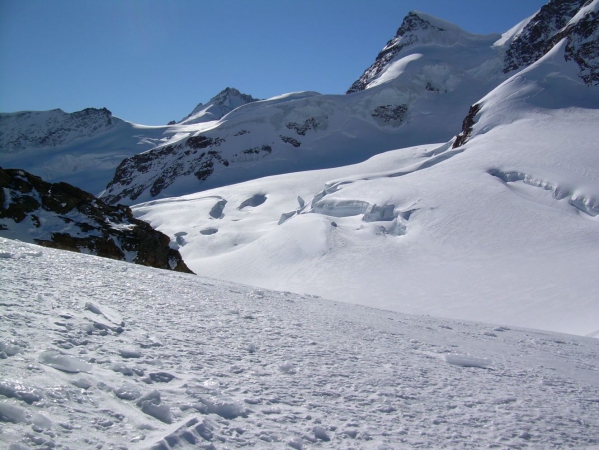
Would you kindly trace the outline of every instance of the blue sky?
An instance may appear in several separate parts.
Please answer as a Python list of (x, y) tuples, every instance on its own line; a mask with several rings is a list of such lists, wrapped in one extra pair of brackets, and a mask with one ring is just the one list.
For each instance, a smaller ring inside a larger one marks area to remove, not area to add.
[(545, 0), (171, 0), (103, 0), (0, 0), (0, 112), (62, 108), (69, 113), (87, 107), (107, 107), (117, 116), (137, 123), (156, 125), (183, 118), (200, 102), (205, 102), (229, 85), (258, 98), (266, 98), (292, 91), (311, 90), (331, 94), (343, 94), (371, 63), (388, 40), (393, 37), (403, 18), (411, 10), (420, 10), (457, 24), (468, 31), (482, 34), (505, 31), (540, 8)]

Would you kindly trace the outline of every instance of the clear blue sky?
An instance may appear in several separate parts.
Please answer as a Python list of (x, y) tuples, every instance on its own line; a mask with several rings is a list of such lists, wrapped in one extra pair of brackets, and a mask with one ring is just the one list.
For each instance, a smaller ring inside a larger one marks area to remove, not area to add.
[(108, 107), (117, 117), (151, 126), (183, 118), (200, 102), (205, 102), (229, 85), (258, 98), (266, 98), (292, 91), (309, 90), (333, 94), (343, 94), (371, 63), (388, 40), (393, 37), (403, 18), (411, 10), (419, 10), (447, 20), (475, 33), (503, 32), (539, 9), (546, 0), (203, 0), (52, 0), (0, 0), (0, 112), (60, 108), (70, 113), (88, 107)]

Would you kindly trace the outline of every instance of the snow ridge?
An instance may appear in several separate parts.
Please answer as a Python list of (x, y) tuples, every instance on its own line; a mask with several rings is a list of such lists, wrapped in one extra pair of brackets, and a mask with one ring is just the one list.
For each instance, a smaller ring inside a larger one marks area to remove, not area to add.
[(28, 148), (42, 148), (62, 146), (80, 138), (89, 138), (108, 130), (115, 125), (115, 120), (108, 109), (87, 108), (73, 113), (66, 113), (59, 109), (48, 111), (29, 111), (13, 113), (0, 113), (0, 153), (15, 153)]

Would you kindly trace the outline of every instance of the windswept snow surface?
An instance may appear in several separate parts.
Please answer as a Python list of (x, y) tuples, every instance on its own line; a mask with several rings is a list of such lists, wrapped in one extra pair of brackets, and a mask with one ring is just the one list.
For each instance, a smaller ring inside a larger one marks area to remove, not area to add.
[[(391, 310), (536, 328), (585, 335), (599, 331), (599, 286), (597, 279), (599, 212), (599, 89), (582, 84), (575, 62), (564, 62), (564, 41), (536, 63), (509, 79), (482, 99), (470, 140), (462, 147), (452, 148), (451, 144), (407, 148), (379, 155), (364, 163), (341, 168), (271, 177), (182, 197), (151, 202), (134, 207), (134, 213), (168, 235), (186, 233), (179, 246), (186, 263), (195, 273), (266, 288), (304, 293)], [(240, 204), (257, 194), (267, 199), (256, 207), (237, 209)], [(226, 205), (217, 219), (208, 213), (217, 201)]]
[(286, 293), (263, 290), (190, 275), (177, 274), (89, 256), (45, 248), (0, 238), (0, 447), (12, 450), (35, 448), (92, 449), (276, 448), (387, 449), (412, 448), (593, 448), (599, 444), (599, 343), (596, 339), (396, 313)]

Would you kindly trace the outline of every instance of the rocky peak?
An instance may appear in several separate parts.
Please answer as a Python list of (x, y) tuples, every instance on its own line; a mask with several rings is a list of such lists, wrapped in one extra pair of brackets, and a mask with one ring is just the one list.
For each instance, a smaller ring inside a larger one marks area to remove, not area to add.
[(92, 254), (113, 259), (122, 260), (153, 267), (191, 273), (177, 250), (171, 249), (169, 237), (154, 229), (147, 223), (134, 218), (129, 207), (122, 205), (111, 206), (91, 194), (66, 183), (49, 183), (21, 169), (0, 169), (0, 236), (60, 249)]
[(442, 45), (452, 45), (456, 42), (463, 36), (474, 36), (462, 30), (457, 26), (436, 17), (417, 11), (411, 11), (404, 19), (394, 38), (388, 41), (386, 45), (377, 56), (375, 61), (372, 66), (368, 68), (360, 78), (354, 82), (346, 93), (349, 94), (366, 89), (369, 83), (374, 80), (401, 51), (406, 48), (418, 44), (436, 43)]
[(543, 56), (553, 45), (551, 44), (552, 40), (557, 33), (568, 24), (568, 23), (586, 3), (591, 3), (587, 0), (550, 0), (528, 23), (521, 32), (521, 33), (512, 40), (509, 47), (506, 52), (504, 63), (504, 73), (506, 73), (528, 66)]
[(239, 99), (246, 103), (250, 103), (259, 100), (254, 98), (250, 95), (241, 93), (240, 91), (234, 88), (227, 87), (209, 101), (225, 106), (235, 102), (235, 100)]
[(66, 113), (59, 109), (47, 111), (27, 111), (12, 113), (0, 113), (0, 151), (8, 153), (18, 152), (24, 149), (35, 148), (55, 147), (67, 144), (77, 138), (94, 136), (111, 128), (115, 123), (111, 112), (105, 108), (87, 108), (83, 110), (71, 113)]
[(190, 114), (179, 122), (182, 124), (190, 124), (204, 122), (219, 119), (233, 110), (245, 104), (257, 101), (258, 99), (254, 98), (250, 95), (241, 93), (240, 91), (234, 88), (227, 87), (215, 96), (206, 104), (200, 103), (196, 107)]

